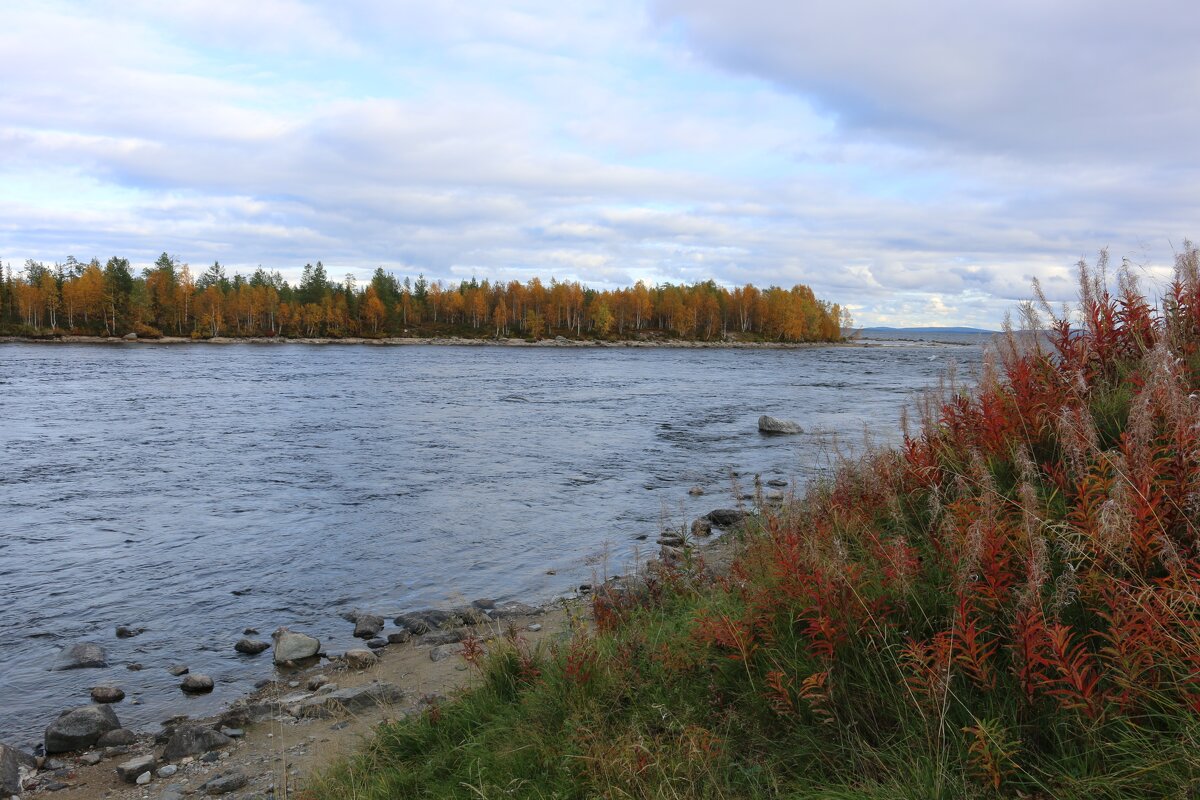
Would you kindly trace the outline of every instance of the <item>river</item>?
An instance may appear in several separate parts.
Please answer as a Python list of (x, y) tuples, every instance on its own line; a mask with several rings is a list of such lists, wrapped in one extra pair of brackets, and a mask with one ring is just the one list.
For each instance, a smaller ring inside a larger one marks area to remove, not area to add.
[[(355, 607), (388, 613), (486, 598), (543, 601), (624, 568), (637, 551), (649, 556), (658, 530), (732, 503), (732, 472), (749, 492), (755, 473), (800, 484), (827, 468), (838, 448), (859, 448), (867, 431), (882, 445), (896, 441), (900, 409), (919, 390), (935, 384), (952, 360), (968, 375), (982, 358), (980, 346), (896, 341), (883, 348), (823, 347), (790, 350), (509, 348), (496, 347), (243, 345), (205, 346), (2, 344), (0, 352), (0, 741), (29, 748), (58, 710), (87, 703), (90, 686), (116, 682), (130, 695), (115, 708), (126, 726), (150, 730), (172, 713), (210, 714), (271, 674), (270, 655), (238, 656), (232, 646), (250, 626), (267, 636), (279, 624), (314, 633), (335, 653), (356, 641), (339, 613)], [(50, 672), (57, 651), (76, 641), (98, 641), (108, 650), (108, 668)], [(218, 685), (211, 695), (185, 697), (165, 668), (176, 662), (213, 676)], [(760, 413), (795, 420), (807, 430), (800, 436), (766, 437), (755, 430)], [(148, 629), (134, 639), (116, 639), (117, 624)]]

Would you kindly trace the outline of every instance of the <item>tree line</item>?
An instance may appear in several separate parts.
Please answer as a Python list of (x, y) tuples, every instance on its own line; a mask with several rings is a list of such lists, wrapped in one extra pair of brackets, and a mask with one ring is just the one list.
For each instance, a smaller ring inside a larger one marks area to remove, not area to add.
[(757, 288), (751, 285), (728, 289), (710, 280), (689, 285), (639, 283), (616, 290), (594, 290), (574, 281), (462, 281), (457, 284), (395, 276), (379, 267), (364, 285), (348, 274), (341, 282), (331, 279), (323, 263), (305, 264), (298, 284), (291, 285), (277, 272), (259, 268), (247, 277), (235, 272), (230, 278), (219, 261), (197, 274), (180, 260), (165, 253), (139, 275), (126, 258), (81, 262), (72, 257), (51, 266), (31, 259), (16, 273), (10, 264), (0, 272), (0, 331), (10, 335), (45, 336), (65, 333), (110, 336), (136, 333), (142, 337), (364, 337), (456, 335), (480, 338), (518, 336), (535, 340), (549, 336), (628, 339), (655, 335), (708, 341), (730, 339), (794, 342), (838, 340), (851, 319), (841, 306), (817, 298), (808, 286)]

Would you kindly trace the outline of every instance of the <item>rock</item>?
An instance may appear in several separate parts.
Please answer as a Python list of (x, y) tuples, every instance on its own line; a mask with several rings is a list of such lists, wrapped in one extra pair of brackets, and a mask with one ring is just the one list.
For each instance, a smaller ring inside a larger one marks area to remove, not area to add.
[(364, 639), (371, 639), (377, 637), (384, 627), (385, 622), (383, 618), (372, 614), (359, 614), (355, 622), (354, 637)]
[(485, 610), (494, 609), (496, 604), (495, 601), (489, 598), (481, 598), (473, 601), (471, 605), (476, 609)]
[(427, 646), (435, 646), (455, 643), (460, 642), (465, 638), (465, 633), (461, 630), (450, 630), (433, 632), (421, 636), (416, 640), (416, 644)]
[(23, 782), (37, 771), (37, 762), (34, 756), (23, 752), (0, 742), (0, 796), (8, 797), (21, 794)]
[(318, 718), (331, 716), (340, 713), (351, 713), (376, 706), (397, 703), (403, 698), (404, 694), (395, 684), (375, 681), (362, 686), (340, 689), (321, 696), (307, 699), (298, 704), (295, 716), (306, 718)]
[(541, 630), (543, 626), (538, 623), (533, 623), (527, 626), (527, 630), (531, 632), (537, 632)]
[(789, 485), (787, 481), (782, 479), (771, 479), (766, 482), (768, 486), (779, 488), (785, 488)]
[(710, 536), (712, 532), (713, 524), (709, 519), (703, 518), (692, 521), (690, 532), (693, 537), (705, 537)]
[(270, 648), (270, 644), (264, 641), (247, 638), (241, 638), (235, 645), (235, 651), (239, 653), (250, 655), (257, 655), (265, 651)]
[(83, 642), (66, 647), (59, 653), (52, 670), (59, 671), (86, 668), (99, 668), (107, 666), (107, 659), (105, 650), (101, 645), (89, 642)]
[(197, 694), (211, 692), (214, 687), (214, 681), (210, 676), (199, 674), (188, 674), (184, 678), (179, 687), (186, 693)]
[(142, 774), (151, 772), (156, 767), (156, 760), (152, 752), (131, 759), (116, 766), (116, 773), (122, 780), (128, 783), (134, 783)]
[(45, 731), (45, 749), (48, 754), (82, 750), (96, 744), (105, 733), (121, 728), (116, 714), (109, 705), (88, 705), (64, 711)]
[(452, 613), (463, 625), (476, 625), (485, 623), (489, 621), (489, 617), (482, 610), (472, 605), (470, 606), (463, 606), (452, 609)]
[(543, 613), (542, 609), (519, 602), (509, 602), (497, 606), (491, 613), (492, 619), (506, 619), (514, 617), (539, 615)]
[(430, 652), (430, 657), (431, 661), (438, 662), (459, 654), (463, 653), (463, 646), (457, 643), (441, 645), (433, 648)]
[(327, 675), (315, 675), (307, 681), (306, 688), (310, 691), (314, 691), (331, 682)]
[(137, 743), (137, 736), (133, 731), (123, 728), (118, 728), (105, 733), (96, 741), (96, 746), (104, 748), (127, 746)]
[(758, 419), (758, 428), (760, 432), (768, 434), (778, 434), (782, 435), (803, 433), (803, 429), (797, 423), (772, 417), (773, 416), (763, 415)]
[(187, 787), (182, 784), (169, 784), (159, 796), (158, 800), (185, 800)]
[(244, 730), (240, 728), (221, 727), (220, 732), (224, 735), (232, 739), (240, 738), (244, 736)]
[(176, 664), (167, 668), (167, 671), (173, 676), (178, 677), (186, 674), (190, 671), (188, 666), (180, 664)]
[(245, 636), (249, 636), (256, 635), (260, 632), (258, 630), (252, 627), (248, 627), (244, 629), (243, 634)]
[(344, 654), (343, 659), (348, 666), (354, 669), (365, 669), (378, 665), (379, 659), (372, 651), (365, 649), (351, 649)]
[(280, 664), (292, 661), (298, 661), (316, 656), (320, 651), (321, 644), (319, 640), (306, 634), (291, 631), (284, 627), (280, 627), (271, 635), (274, 643), (274, 663)]
[(714, 526), (721, 528), (730, 528), (741, 523), (747, 516), (745, 512), (735, 509), (715, 509), (708, 514), (706, 518)]
[(134, 628), (127, 626), (117, 626), (115, 630), (116, 637), (120, 639), (132, 638), (137, 636), (146, 631), (146, 628)]
[(211, 779), (200, 787), (200, 791), (210, 796), (217, 796), (231, 793), (245, 787), (248, 781), (247, 777), (239, 771), (234, 771)]
[(140, 671), (143, 669), (143, 665), (137, 662), (126, 664), (126, 669), (130, 671)]
[(172, 764), (168, 764), (159, 768), (156, 773), (157, 777), (162, 778), (168, 778), (176, 774), (178, 767)]
[(656, 544), (672, 547), (680, 547), (684, 546), (684, 540), (681, 536), (665, 535), (656, 540)]
[(389, 643), (387, 639), (378, 637), (370, 640), (366, 643), (369, 648), (376, 650), (385, 648)]
[(100, 763), (103, 757), (99, 752), (89, 752), (80, 757), (80, 762), (85, 765), (90, 766), (94, 766)]
[(164, 761), (173, 762), (178, 761), (186, 756), (193, 756), (209, 752), (228, 745), (232, 740), (214, 729), (197, 725), (182, 725), (172, 731), (162, 755)]
[(90, 692), (91, 698), (98, 703), (114, 703), (119, 702), (125, 698), (125, 692), (119, 687), (107, 685), (100, 685), (92, 688)]
[(122, 337), (123, 340), (128, 341), (135, 341), (138, 339), (138, 335), (134, 332), (129, 332)]
[(407, 642), (411, 639), (412, 635), (409, 631), (405, 630), (389, 633), (386, 638), (389, 644), (401, 644)]
[(705, 493), (702, 487), (698, 486), (694, 486), (689, 489), (688, 494), (691, 496), (701, 496)]
[(450, 627), (461, 623), (451, 611), (433, 609), (398, 615), (394, 621), (395, 625), (408, 631), (413, 634), (422, 634), (445, 627)]

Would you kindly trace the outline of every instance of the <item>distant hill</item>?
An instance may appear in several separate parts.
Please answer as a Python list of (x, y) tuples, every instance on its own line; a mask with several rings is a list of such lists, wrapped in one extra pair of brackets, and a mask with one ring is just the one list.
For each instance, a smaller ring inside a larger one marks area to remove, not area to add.
[(879, 326), (858, 329), (861, 334), (878, 333), (900, 333), (923, 334), (985, 334), (989, 335), (997, 333), (997, 331), (968, 327), (891, 327)]

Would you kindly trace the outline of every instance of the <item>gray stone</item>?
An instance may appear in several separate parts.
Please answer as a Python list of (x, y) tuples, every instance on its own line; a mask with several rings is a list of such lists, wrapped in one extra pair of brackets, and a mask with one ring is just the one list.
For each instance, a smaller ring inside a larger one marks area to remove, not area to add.
[(476, 625), (485, 623), (489, 621), (489, 617), (482, 610), (472, 605), (470, 606), (463, 606), (454, 608), (451, 613), (464, 625)]
[(445, 645), (463, 641), (465, 637), (465, 633), (461, 630), (446, 630), (433, 632), (420, 636), (416, 641), (417, 645), (432, 646)]
[(138, 339), (138, 335), (134, 332), (131, 332), (124, 335), (122, 339), (126, 341), (135, 341)]
[(370, 640), (366, 643), (369, 648), (376, 650), (386, 648), (389, 643), (387, 639), (378, 637)]
[(307, 682), (306, 687), (309, 691), (315, 691), (319, 689), (330, 682), (330, 678), (323, 674), (312, 676)]
[(765, 483), (769, 486), (777, 488), (786, 488), (788, 485), (788, 481), (781, 479), (770, 479)]
[(180, 664), (176, 664), (168, 667), (168, 672), (173, 676), (178, 677), (186, 674), (190, 671), (188, 666)]
[(120, 728), (118, 717), (109, 705), (89, 705), (65, 711), (53, 722), (45, 730), (45, 749), (47, 753), (60, 753), (85, 749), (97, 743), (101, 736), (110, 731)]
[(164, 761), (175, 762), (187, 756), (193, 756), (205, 753), (228, 745), (233, 740), (214, 729), (196, 725), (178, 726), (171, 734), (162, 755)]
[(744, 521), (747, 515), (743, 511), (736, 509), (715, 509), (706, 516), (708, 520), (713, 526), (721, 528), (730, 528), (739, 524)]
[(153, 770), (157, 761), (152, 753), (135, 757), (116, 766), (116, 772), (119, 778), (128, 783), (134, 783), (138, 777)]
[(99, 668), (107, 666), (106, 652), (102, 646), (96, 643), (84, 642), (65, 647), (59, 654), (52, 669), (58, 671), (86, 668)]
[(0, 742), (0, 795), (7, 796), (19, 795), (22, 790), (22, 784), (25, 779), (35, 773), (37, 769), (37, 762), (33, 756)]
[(472, 606), (481, 610), (487, 610), (494, 609), (496, 605), (495, 601), (489, 598), (481, 598), (473, 601)]
[(135, 637), (146, 631), (146, 628), (135, 628), (127, 626), (117, 626), (115, 630), (117, 638), (123, 639)]
[(379, 663), (379, 657), (369, 650), (365, 649), (351, 649), (346, 652), (343, 657), (344, 662), (350, 667), (354, 669), (366, 669), (374, 666)]
[(164, 788), (158, 800), (185, 800), (187, 791), (187, 787), (182, 784), (170, 784)]
[(137, 743), (137, 736), (133, 731), (123, 728), (118, 728), (105, 733), (96, 741), (96, 746), (105, 748), (125, 746), (131, 745)]
[(298, 704), (296, 716), (307, 718), (319, 718), (332, 716), (341, 713), (350, 713), (377, 706), (399, 702), (405, 694), (394, 684), (382, 682), (372, 682), (362, 686), (340, 689), (321, 696), (307, 699)]
[(140, 786), (144, 786), (149, 784), (152, 779), (152, 774), (149, 770), (141, 774), (136, 778), (135, 783)]
[(461, 624), (460, 620), (450, 611), (431, 609), (398, 615), (394, 621), (395, 625), (417, 635), (427, 633), (434, 630)]
[(389, 644), (401, 644), (407, 642), (411, 639), (412, 635), (408, 630), (403, 630), (401, 631), (389, 633), (386, 637)]
[(316, 656), (320, 651), (321, 644), (319, 640), (306, 634), (291, 631), (284, 627), (280, 627), (271, 635), (274, 643), (274, 662), (278, 664), (302, 660)]
[(693, 537), (706, 537), (711, 535), (713, 526), (712, 521), (702, 518), (693, 521), (691, 525), (690, 532)]
[(370, 614), (358, 614), (355, 622), (355, 626), (353, 634), (355, 638), (368, 639), (375, 638), (383, 629), (385, 622), (382, 617)]
[(688, 494), (691, 496), (701, 496), (705, 494), (703, 488), (699, 486), (694, 486), (689, 489)]
[(257, 655), (265, 651), (271, 647), (269, 643), (259, 640), (247, 638), (241, 638), (235, 645), (235, 651), (239, 653), (250, 655)]
[(85, 765), (90, 766), (94, 766), (100, 763), (103, 757), (99, 752), (89, 752), (80, 757), (80, 762)]
[(248, 782), (247, 776), (238, 771), (234, 771), (211, 779), (201, 786), (200, 790), (210, 796), (217, 796), (231, 793), (245, 787)]
[(243, 729), (239, 728), (221, 727), (220, 732), (224, 735), (234, 739), (244, 737), (244, 733)]
[(789, 421), (780, 419), (766, 415), (762, 415), (758, 421), (758, 430), (763, 433), (768, 434), (778, 434), (782, 435), (803, 433), (803, 430), (799, 424)]
[(214, 680), (209, 676), (201, 674), (187, 674), (184, 678), (179, 687), (186, 693), (197, 694), (211, 692), (214, 687)]
[(492, 618), (501, 620), (515, 617), (539, 615), (543, 613), (543, 609), (523, 603), (517, 602), (510, 602), (499, 605), (489, 613)]
[(94, 702), (101, 703), (114, 703), (119, 702), (125, 698), (125, 692), (119, 687), (107, 685), (101, 685), (92, 688), (90, 694)]
[(431, 661), (438, 662), (459, 654), (463, 653), (463, 646), (457, 643), (441, 645), (433, 648), (430, 652), (430, 657)]
[(176, 774), (178, 767), (172, 764), (168, 764), (159, 768), (156, 773), (157, 777), (162, 778), (168, 778)]

